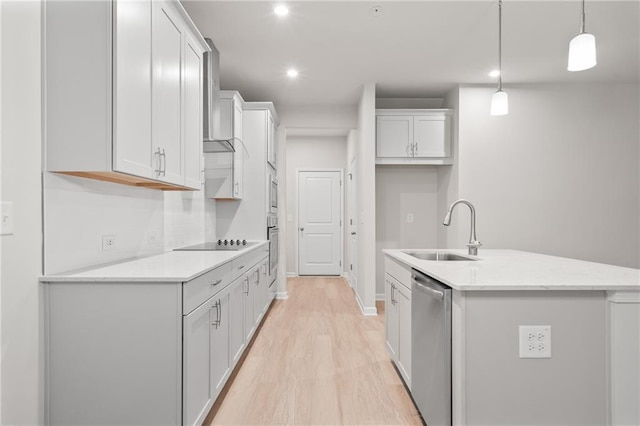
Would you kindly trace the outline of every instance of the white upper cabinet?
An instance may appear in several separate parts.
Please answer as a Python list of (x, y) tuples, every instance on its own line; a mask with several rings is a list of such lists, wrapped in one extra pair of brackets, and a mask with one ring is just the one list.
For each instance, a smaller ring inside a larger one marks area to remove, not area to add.
[(276, 124), (273, 115), (269, 111), (268, 119), (268, 123), (267, 138), (268, 136), (267, 147), (268, 155), (267, 160), (270, 165), (277, 171), (277, 153)]
[(202, 54), (208, 47), (179, 2), (174, 0), (113, 0), (86, 2), (47, 1), (44, 7), (45, 35), (45, 130), (47, 171), (132, 185), (161, 189), (201, 189), (200, 168), (202, 133)]
[(446, 109), (426, 110), (386, 110), (378, 109), (376, 113), (376, 164), (452, 164), (451, 141), (451, 110)]
[(114, 41), (116, 54), (114, 76), (114, 145), (114, 170), (147, 178), (155, 178), (152, 141), (151, 136), (151, 42), (152, 3), (148, 2), (134, 1), (121, 1), (115, 4), (116, 22), (114, 32)]
[(158, 157), (160, 166), (159, 179), (165, 181), (176, 184), (184, 184), (181, 127), (182, 111), (181, 88), (182, 74), (183, 30), (180, 24), (180, 18), (172, 3), (154, 0), (153, 4), (154, 10), (152, 54), (153, 71), (152, 94), (153, 105), (152, 125), (153, 153)]
[(224, 200), (239, 200), (243, 198), (244, 173), (244, 157), (248, 154), (243, 143), (243, 115), (244, 101), (239, 92), (235, 91), (221, 91), (219, 100), (220, 116), (220, 139), (230, 140), (236, 152), (205, 153), (206, 197)]
[(198, 43), (192, 35), (187, 33), (185, 41), (184, 68), (183, 88), (184, 92), (184, 153), (185, 167), (184, 171), (185, 181), (185, 186), (196, 188), (201, 187), (202, 183), (201, 171), (202, 167), (201, 163), (203, 150), (202, 143), (202, 128), (203, 106), (202, 100), (203, 86), (203, 56)]

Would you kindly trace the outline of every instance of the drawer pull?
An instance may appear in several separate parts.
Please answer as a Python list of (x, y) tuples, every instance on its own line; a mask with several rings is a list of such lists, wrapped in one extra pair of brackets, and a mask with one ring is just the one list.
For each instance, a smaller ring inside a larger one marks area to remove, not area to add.
[(244, 269), (245, 265), (242, 265), (238, 267), (238, 270)]
[(222, 279), (218, 279), (218, 280), (211, 282), (211, 286), (215, 286), (219, 285), (222, 281)]

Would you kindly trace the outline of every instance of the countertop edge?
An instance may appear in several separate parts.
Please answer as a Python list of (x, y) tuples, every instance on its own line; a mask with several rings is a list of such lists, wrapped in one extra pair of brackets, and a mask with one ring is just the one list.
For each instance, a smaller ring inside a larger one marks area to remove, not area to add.
[(143, 277), (139, 276), (113, 276), (95, 277), (79, 275), (76, 274), (85, 273), (95, 270), (111, 267), (121, 266), (128, 263), (144, 262), (159, 256), (166, 256), (172, 253), (203, 253), (196, 251), (169, 251), (148, 256), (132, 259), (125, 259), (120, 262), (98, 265), (57, 274), (47, 275), (41, 275), (38, 280), (42, 284), (63, 282), (76, 283), (156, 283), (163, 284), (180, 283), (192, 280), (242, 256), (264, 247), (269, 241), (263, 240), (257, 244), (248, 248), (238, 251), (229, 251), (230, 257), (213, 263), (198, 271), (190, 275), (172, 275)]

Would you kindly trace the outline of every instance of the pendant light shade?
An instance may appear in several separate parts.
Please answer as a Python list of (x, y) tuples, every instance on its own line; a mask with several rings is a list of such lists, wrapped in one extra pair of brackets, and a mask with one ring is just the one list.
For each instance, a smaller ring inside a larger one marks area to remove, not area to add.
[(498, 40), (498, 59), (499, 61), (498, 90), (493, 94), (491, 102), (490, 115), (495, 116), (504, 115), (508, 114), (508, 94), (502, 90), (502, 18), (502, 0), (499, 0), (499, 17)]
[(592, 68), (597, 64), (596, 55), (596, 49), (595, 38), (592, 34), (586, 33), (580, 33), (571, 40), (569, 48), (568, 69), (570, 71), (580, 71)]
[(580, 33), (571, 40), (569, 47), (568, 67), (566, 68), (570, 71), (580, 71), (592, 68), (597, 64), (596, 55), (596, 46), (595, 37), (591, 34), (585, 32), (585, 0), (582, 0), (582, 9)]
[(491, 101), (491, 105), (490, 114), (493, 116), (508, 115), (508, 94), (501, 90), (499, 90), (493, 94)]

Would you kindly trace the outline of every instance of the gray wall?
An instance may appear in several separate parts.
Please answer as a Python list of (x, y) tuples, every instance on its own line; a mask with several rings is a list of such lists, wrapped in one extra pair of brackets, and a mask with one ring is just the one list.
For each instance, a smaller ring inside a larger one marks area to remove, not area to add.
[(0, 2), (1, 16), (1, 98), (2, 126), (0, 135), (2, 154), (0, 174), (2, 201), (14, 202), (14, 235), (0, 237), (2, 241), (0, 290), (1, 310), (1, 398), (1, 424), (42, 424), (41, 398), (42, 386), (41, 318), (40, 309), (41, 292), (38, 278), (42, 271), (42, 256), (41, 150), (41, 91), (40, 66), (41, 2)]
[[(444, 216), (440, 217), (438, 213), (438, 167), (432, 166), (376, 166), (376, 298), (384, 300), (384, 256), (381, 249), (412, 248), (433, 248), (438, 246), (438, 231)], [(408, 213), (413, 215), (413, 222), (409, 223), (407, 217)]]
[[(297, 222), (297, 182), (296, 169), (309, 169), (313, 168), (324, 169), (342, 169), (346, 175), (347, 161), (347, 136), (295, 136), (286, 138), (286, 187), (287, 191), (286, 220), (287, 231), (286, 246), (286, 270), (288, 274), (297, 274), (297, 238), (298, 234), (295, 230)], [(343, 198), (343, 206), (346, 206), (346, 198)]]
[[(640, 267), (640, 255), (639, 108), (638, 84), (576, 84), (572, 85), (531, 85), (509, 88), (510, 112), (508, 116), (492, 117), (488, 113), (492, 88), (461, 87), (459, 93), (459, 121), (457, 197), (469, 199), (477, 207), (477, 235), (484, 248), (510, 248), (632, 267)], [(463, 247), (468, 239), (469, 213), (461, 209), (455, 213), (445, 239), (451, 247)]]

